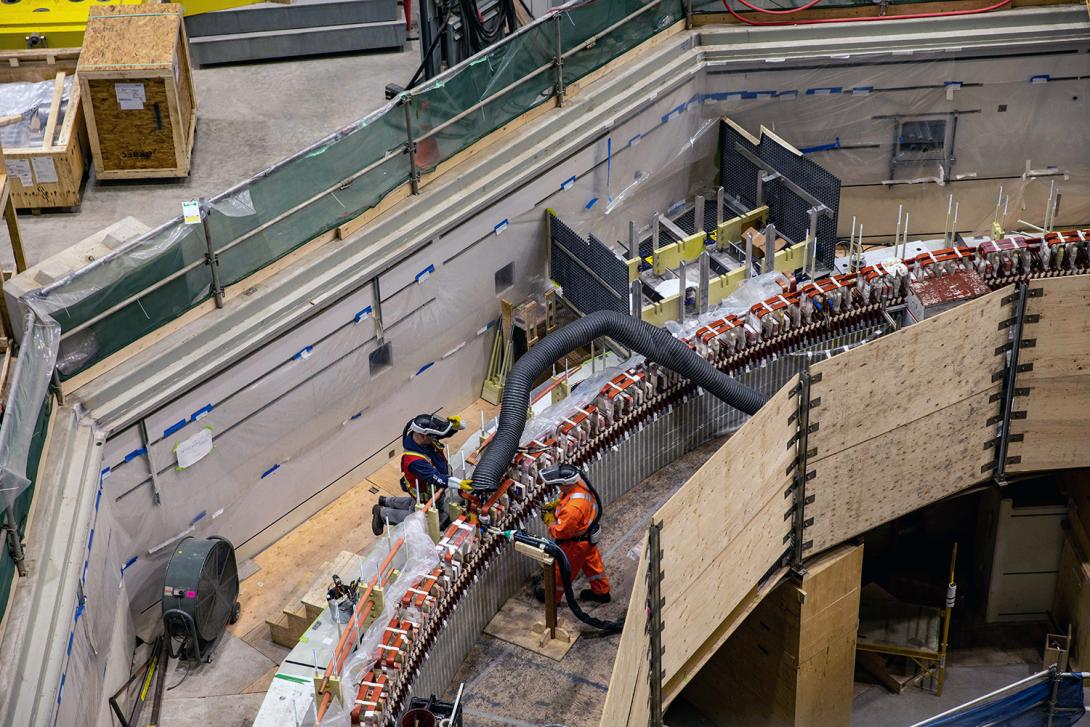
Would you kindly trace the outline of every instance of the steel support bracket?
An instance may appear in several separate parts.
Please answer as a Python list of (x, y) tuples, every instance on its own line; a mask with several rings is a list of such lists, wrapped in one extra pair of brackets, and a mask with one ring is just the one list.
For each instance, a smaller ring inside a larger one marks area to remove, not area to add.
[[(1025, 419), (1026, 411), (1013, 411), (1014, 398), (1020, 393), (1016, 386), (1016, 378), (1018, 373), (1032, 370), (1032, 363), (1020, 365), (1019, 358), (1022, 342), (1023, 325), (1029, 317), (1035, 322), (1040, 319), (1038, 315), (1027, 316), (1025, 310), (1029, 293), (1027, 284), (1023, 282), (1018, 284), (1015, 294), (1004, 298), (1004, 302), (1009, 302), (1014, 308), (1012, 317), (1000, 324), (1000, 330), (1011, 327), (1010, 340), (1008, 345), (996, 350), (997, 355), (1002, 354), (1007, 358), (1003, 379), (1002, 399), (999, 414), (988, 419), (988, 426), (998, 425), (995, 462), (982, 467), (982, 472), (986, 472), (988, 468), (993, 468), (993, 479), (1001, 487), (1007, 483), (1005, 469), (1008, 464), (1017, 464), (1021, 457), (1008, 457), (1008, 446), (1012, 439), (1010, 431), (1010, 424), (1013, 419)], [(1028, 389), (1022, 389), (1021, 393), (1028, 393)]]
[(646, 628), (649, 639), (649, 671), (648, 675), (650, 688), (649, 699), (649, 727), (663, 727), (663, 672), (662, 657), (663, 653), (662, 636), (663, 627), (662, 610), (664, 603), (662, 596), (662, 573), (661, 523), (651, 522), (648, 531), (648, 543), (649, 555), (647, 575), (648, 594), (647, 601), (647, 611), (649, 615)]

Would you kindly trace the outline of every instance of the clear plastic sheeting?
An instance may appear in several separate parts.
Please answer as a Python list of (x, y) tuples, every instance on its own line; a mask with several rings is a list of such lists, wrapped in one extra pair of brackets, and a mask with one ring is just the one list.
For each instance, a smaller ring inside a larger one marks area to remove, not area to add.
[(402, 538), (403, 543), (398, 553), (398, 560), (404, 559), (400, 566), (395, 566), (398, 571), (398, 577), (385, 586), (383, 599), (384, 609), (363, 635), (355, 652), (343, 669), (343, 681), (349, 685), (348, 693), (355, 694), (364, 675), (373, 667), (377, 660), (376, 651), (385, 630), (399, 608), (402, 597), (417, 580), (431, 572), (439, 563), (437, 547), (428, 534), (425, 515), (418, 511), (392, 529), (384, 540), (377, 544), (367, 556), (363, 567), (364, 583), (370, 582), (394, 542)]
[(46, 399), (58, 348), (60, 327), (49, 319), (42, 320), (32, 311), (26, 315), (25, 333), (10, 381), (3, 418), (0, 424), (0, 509), (5, 510), (13, 505), (15, 501), (32, 483), (28, 475), (28, 459), (30, 455), (36, 427)]
[[(39, 148), (43, 146), (45, 132), (51, 112), (55, 85), (53, 80), (37, 82), (0, 83), (0, 148)], [(51, 146), (59, 138), (67, 109), (74, 76), (66, 75)]]
[[(558, 88), (555, 58), (564, 55), (564, 84), (570, 84), (684, 17), (680, 0), (592, 0), (556, 11), (456, 67), (208, 202), (206, 224), (187, 225), (179, 217), (125, 244), (107, 256), (32, 295), (30, 303), (53, 316), (65, 331), (60, 374), (66, 379), (212, 297), (209, 246), (218, 261), (222, 285), (232, 285), (317, 237), (351, 220), (378, 204), (388, 193), (542, 103), (554, 101)], [(415, 154), (406, 154), (411, 138)]]
[(667, 320), (663, 326), (676, 337), (683, 338), (689, 337), (699, 328), (711, 322), (732, 314), (744, 318), (755, 305), (787, 290), (789, 286), (788, 278), (782, 272), (770, 271), (749, 279), (713, 309), (695, 318), (686, 318), (683, 324), (675, 320)]

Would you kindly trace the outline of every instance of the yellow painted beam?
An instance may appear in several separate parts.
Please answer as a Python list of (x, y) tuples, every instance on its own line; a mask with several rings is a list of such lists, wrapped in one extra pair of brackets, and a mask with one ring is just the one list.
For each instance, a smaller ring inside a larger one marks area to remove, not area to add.
[(723, 222), (717, 229), (715, 235), (715, 241), (718, 249), (722, 250), (726, 248), (728, 242), (736, 242), (741, 240), (742, 232), (749, 227), (762, 227), (767, 220), (768, 206), (761, 206), (743, 215), (732, 218)]
[(704, 251), (707, 236), (705, 232), (701, 231), (680, 241), (660, 248), (653, 252), (653, 267), (655, 274), (662, 275), (667, 270), (675, 269), (683, 262), (691, 262), (696, 260)]

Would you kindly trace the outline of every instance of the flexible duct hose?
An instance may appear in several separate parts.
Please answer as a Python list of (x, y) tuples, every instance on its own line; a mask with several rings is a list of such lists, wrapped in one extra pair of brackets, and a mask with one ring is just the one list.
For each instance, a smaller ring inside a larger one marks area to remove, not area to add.
[(692, 381), (723, 401), (747, 414), (753, 415), (767, 399), (763, 395), (719, 371), (685, 344), (663, 329), (629, 316), (613, 311), (596, 311), (547, 335), (515, 363), (506, 379), (496, 433), (473, 473), (474, 490), (495, 490), (501, 482), (516, 452), (526, 421), (530, 394), (534, 381), (549, 367), (566, 354), (600, 337), (607, 336)]
[(556, 544), (550, 540), (537, 538), (522, 531), (514, 531), (513, 539), (528, 545), (541, 548), (549, 555), (553, 557), (558, 564), (567, 604), (574, 615), (581, 621), (592, 627), (608, 633), (616, 633), (622, 630), (625, 622), (624, 617), (616, 621), (605, 621), (594, 617), (583, 611), (576, 598), (573, 590), (570, 564), (563, 550)]

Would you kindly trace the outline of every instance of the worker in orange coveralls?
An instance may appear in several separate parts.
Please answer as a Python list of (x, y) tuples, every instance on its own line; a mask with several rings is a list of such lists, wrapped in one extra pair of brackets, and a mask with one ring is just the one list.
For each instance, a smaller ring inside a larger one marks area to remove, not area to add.
[[(611, 600), (610, 587), (598, 545), (599, 525), (601, 506), (599, 498), (579, 468), (569, 464), (562, 464), (540, 472), (545, 484), (560, 487), (561, 498), (543, 506), (543, 520), (548, 527), (548, 533), (564, 552), (570, 564), (571, 577), (573, 582), (582, 572), (587, 578), (591, 587), (580, 591), (579, 600), (605, 603)], [(564, 594), (560, 571), (557, 565), (556, 582), (558, 603), (563, 601)], [(542, 586), (535, 588), (535, 596), (543, 603), (546, 597)]]

